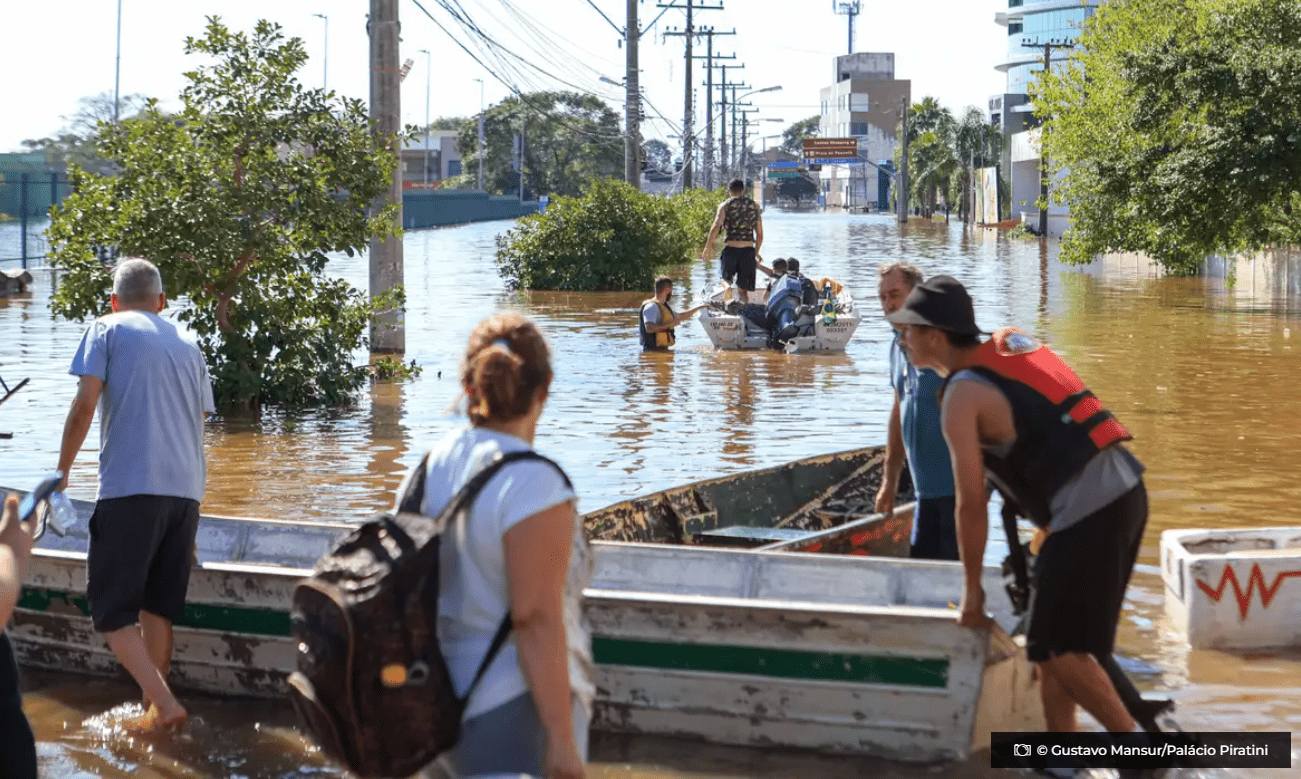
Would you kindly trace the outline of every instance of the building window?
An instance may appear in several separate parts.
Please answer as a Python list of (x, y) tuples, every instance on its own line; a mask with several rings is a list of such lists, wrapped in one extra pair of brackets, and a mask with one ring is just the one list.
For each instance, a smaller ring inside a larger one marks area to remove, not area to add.
[(1023, 22), (1011, 22), (1008, 26), (1008, 36), (1019, 34), (1023, 31)]
[(462, 161), (458, 159), (456, 160), (448, 160), (448, 173), (449, 177), (459, 175), (462, 173)]
[(849, 126), (849, 134), (856, 137), (868, 135), (868, 123), (864, 122), (851, 122)]
[(866, 94), (852, 94), (849, 96), (850, 102), (850, 111), (855, 112), (866, 112), (870, 111), (870, 95)]

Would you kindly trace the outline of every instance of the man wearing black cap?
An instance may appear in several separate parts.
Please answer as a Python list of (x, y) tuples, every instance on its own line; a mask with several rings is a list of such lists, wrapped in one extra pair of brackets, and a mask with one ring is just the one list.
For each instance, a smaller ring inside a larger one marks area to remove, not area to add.
[(905, 326), (903, 344), (913, 366), (932, 368), (943, 376), (942, 427), (951, 455), (955, 481), (959, 548), (966, 577), (958, 623), (975, 627), (987, 625), (981, 577), (988, 530), (986, 477), (1048, 533), (1035, 562), (1026, 655), (1040, 668), (1044, 709), (1049, 731), (1074, 731), (1077, 703), (1112, 732), (1140, 731), (1102, 662), (1110, 661), (1125, 590), (1137, 556), (1147, 516), (1147, 497), (1141, 478), (1144, 466), (1121, 444), (1132, 437), (1058, 356), (1034, 339), (1008, 327), (981, 343), (970, 296), (959, 282), (949, 276), (936, 276), (915, 288), (888, 321)]

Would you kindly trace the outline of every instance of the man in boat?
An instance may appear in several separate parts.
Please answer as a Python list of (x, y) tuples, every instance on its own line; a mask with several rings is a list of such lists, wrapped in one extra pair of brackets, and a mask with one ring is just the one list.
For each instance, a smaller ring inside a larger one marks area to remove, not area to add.
[(1024, 510), (1038, 527), (1048, 530), (1035, 564), (1027, 637), (1027, 656), (1039, 668), (1045, 717), (1050, 731), (1074, 731), (1077, 703), (1112, 732), (1140, 732), (1145, 728), (1130, 714), (1099, 658), (1111, 656), (1125, 592), (1148, 518), (1142, 465), (1122, 444), (1133, 437), (1057, 355), (1032, 338), (1009, 327), (981, 343), (970, 296), (957, 280), (939, 275), (914, 288), (888, 322), (904, 326), (903, 346), (913, 366), (933, 369), (946, 379), (942, 401), (942, 429), (950, 450), (956, 490), (958, 543), (965, 574), (958, 623), (975, 627), (988, 626), (981, 580), (988, 529), (986, 478)]
[[(890, 380), (895, 395), (889, 418), (885, 468), (875, 507), (878, 513), (892, 513), (905, 459), (908, 464), (916, 495), (910, 557), (921, 559), (958, 560), (953, 473), (942, 429), (938, 394), (943, 383), (942, 377), (930, 368), (917, 369), (908, 360), (900, 344), (903, 325), (893, 324), (894, 335), (889, 354)], [(898, 262), (882, 267), (879, 272), (879, 297), (884, 314), (888, 317), (900, 309), (910, 292), (925, 280), (922, 271), (910, 263)]]
[(795, 320), (797, 309), (800, 303), (802, 290), (799, 280), (788, 273), (789, 261), (780, 259), (773, 263), (774, 277), (765, 293), (763, 303), (746, 304), (741, 307), (741, 316), (763, 327), (768, 333), (770, 345), (776, 345), (775, 339), (778, 334)]
[(105, 634), (110, 649), (143, 690), (147, 706), (143, 726), (173, 727), (184, 723), (188, 715), (172, 693), (166, 681), (172, 650), (172, 624), (184, 610), (206, 473), (203, 439), (204, 416), (214, 411), (212, 388), (205, 361), (197, 345), (158, 315), (167, 305), (158, 268), (144, 259), (128, 258), (116, 265), (111, 300), (113, 313), (96, 319), (85, 332), (68, 371), (80, 379), (65, 425), (57, 469), (68, 475), (98, 407), (100, 411), (99, 491), (93, 516), (87, 566), (87, 594), (94, 630)]
[(731, 283), (735, 277), (741, 302), (748, 302), (748, 293), (755, 290), (757, 258), (763, 241), (763, 227), (759, 206), (745, 194), (745, 184), (741, 179), (734, 179), (729, 186), (730, 197), (718, 207), (715, 219), (701, 255), (702, 260), (712, 259), (715, 242), (721, 231), (725, 231), (724, 246), (720, 257), (722, 278)]
[(801, 304), (809, 306), (816, 306), (819, 298), (818, 288), (811, 279), (801, 274), (801, 262), (796, 258), (792, 257), (787, 260), (787, 274), (797, 280), (801, 286)]
[(701, 305), (680, 314), (675, 314), (669, 305), (673, 292), (673, 282), (668, 276), (659, 276), (655, 282), (655, 296), (643, 302), (639, 317), (639, 328), (641, 343), (644, 350), (665, 350), (675, 344), (675, 327), (707, 306)]
[(36, 779), (38, 775), (36, 749), (33, 732), (22, 708), (17, 664), (8, 637), (3, 631), (10, 620), (19, 599), (24, 572), (30, 559), (33, 542), (33, 528), (19, 521), (17, 495), (11, 493), (4, 499), (3, 512), (0, 516), (0, 745), (0, 777), (16, 779)]

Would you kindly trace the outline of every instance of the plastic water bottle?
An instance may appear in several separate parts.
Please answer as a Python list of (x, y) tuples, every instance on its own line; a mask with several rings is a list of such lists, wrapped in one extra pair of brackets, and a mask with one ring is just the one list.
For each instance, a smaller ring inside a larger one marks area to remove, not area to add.
[(78, 518), (77, 512), (70, 499), (62, 492), (54, 492), (49, 496), (45, 520), (49, 528), (57, 535), (61, 537), (66, 536), (67, 528), (75, 524)]

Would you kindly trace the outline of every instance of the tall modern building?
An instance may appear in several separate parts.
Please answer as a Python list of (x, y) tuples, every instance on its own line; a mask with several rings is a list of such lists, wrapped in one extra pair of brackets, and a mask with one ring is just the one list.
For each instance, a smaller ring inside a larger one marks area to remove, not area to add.
[[(1051, 61), (1055, 67), (1069, 56), (1071, 43), (1078, 40), (1082, 23), (1094, 14), (1102, 0), (1008, 0), (1008, 11), (996, 13), (995, 22), (1007, 30), (1007, 57), (995, 68), (1007, 75), (1005, 92), (989, 99), (990, 119), (1008, 133), (1010, 138), (1003, 168), (1009, 172), (1011, 191), (1011, 218), (1020, 219), (1023, 212), (1032, 216), (1031, 225), (1036, 227), (1038, 211), (1036, 204), (1040, 190), (1040, 160), (1038, 122), (1033, 115), (1028, 95), (1029, 87), (1038, 72), (1042, 71), (1046, 44), (1050, 49)], [(1060, 236), (1067, 224), (1068, 210), (1055, 205), (1049, 212), (1049, 235)]]
[(834, 82), (820, 91), (821, 103), (820, 136), (824, 138), (857, 138), (859, 157), (869, 162), (850, 165), (823, 165), (820, 178), (826, 205), (832, 207), (877, 207), (883, 200), (888, 202), (889, 179), (878, 172), (877, 164), (892, 159), (897, 140), (897, 131), (901, 108), (910, 102), (910, 81), (895, 79), (894, 54), (861, 52), (836, 57), (834, 61)]

